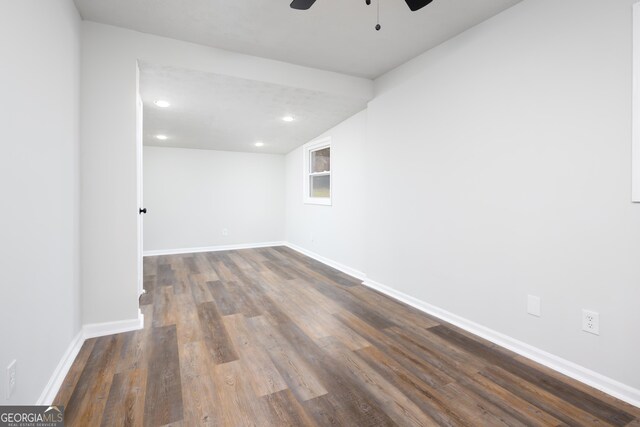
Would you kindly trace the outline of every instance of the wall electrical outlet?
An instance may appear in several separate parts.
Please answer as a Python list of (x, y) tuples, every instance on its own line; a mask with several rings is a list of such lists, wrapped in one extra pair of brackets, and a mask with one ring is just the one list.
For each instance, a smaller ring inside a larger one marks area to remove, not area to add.
[(592, 311), (583, 309), (582, 314), (582, 330), (599, 336), (599, 313)]
[(6, 395), (6, 400), (10, 399), (14, 392), (16, 385), (16, 360), (14, 360), (7, 366), (7, 370)]
[(223, 236), (228, 236), (229, 234), (229, 230), (227, 228), (223, 228), (221, 232)]
[(531, 295), (527, 295), (527, 313), (534, 316), (539, 317), (541, 316), (541, 298), (536, 296)]

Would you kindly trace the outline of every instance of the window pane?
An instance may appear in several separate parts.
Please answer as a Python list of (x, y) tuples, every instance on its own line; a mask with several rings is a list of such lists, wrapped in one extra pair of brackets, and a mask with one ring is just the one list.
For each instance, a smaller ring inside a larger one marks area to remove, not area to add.
[(310, 197), (319, 198), (326, 198), (330, 197), (330, 176), (326, 175), (321, 176), (310, 176)]
[(328, 147), (323, 149), (311, 152), (311, 173), (325, 172), (330, 171), (330, 147)]

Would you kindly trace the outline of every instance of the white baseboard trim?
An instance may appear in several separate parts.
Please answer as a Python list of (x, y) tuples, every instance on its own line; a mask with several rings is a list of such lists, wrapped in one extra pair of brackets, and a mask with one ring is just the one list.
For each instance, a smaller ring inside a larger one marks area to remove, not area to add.
[(302, 254), (314, 259), (351, 276), (361, 280), (367, 279), (365, 273), (329, 259), (313, 252), (296, 245), (289, 242), (284, 242), (283, 245)]
[(369, 279), (365, 279), (363, 284), (382, 293), (405, 303), (417, 309), (450, 323), (476, 335), (563, 374), (640, 408), (640, 390), (634, 388), (562, 358), (476, 323), (389, 287)]
[(35, 405), (51, 405), (57, 394), (65, 378), (80, 350), (84, 342), (82, 329), (74, 338), (67, 349), (42, 392)]
[(87, 339), (142, 329), (144, 326), (144, 315), (139, 311), (139, 317), (136, 319), (96, 324), (90, 324), (84, 325), (69, 346), (35, 405), (51, 405), (57, 394), (64, 380), (84, 343)]
[(260, 248), (278, 246), (283, 246), (284, 242), (273, 242), (251, 243), (243, 244), (225, 245), (204, 247), (182, 248), (159, 250), (151, 250), (143, 252), (143, 256), (173, 255), (194, 253), (223, 251), (245, 249)]
[(139, 313), (139, 317), (135, 319), (111, 322), (84, 325), (82, 330), (83, 338), (87, 339), (116, 334), (142, 329), (144, 326), (144, 317), (142, 313)]

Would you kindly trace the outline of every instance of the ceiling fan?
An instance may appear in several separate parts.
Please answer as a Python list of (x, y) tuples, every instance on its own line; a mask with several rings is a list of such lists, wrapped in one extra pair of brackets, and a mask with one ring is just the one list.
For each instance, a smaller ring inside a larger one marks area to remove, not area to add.
[[(291, 8), (299, 10), (307, 10), (314, 4), (316, 0), (293, 0), (290, 5)], [(416, 11), (430, 4), (434, 0), (404, 0), (412, 11)], [(377, 4), (378, 8), (378, 22), (375, 28), (378, 32), (381, 28), (380, 21), (380, 0), (378, 0)], [(371, 0), (365, 0), (366, 5), (371, 5)]]
[[(310, 8), (314, 4), (316, 0), (293, 0), (290, 6), (294, 9), (302, 10), (306, 10)], [(430, 4), (434, 0), (404, 0), (412, 11), (416, 11)], [(371, 0), (366, 0), (367, 5), (371, 4)]]

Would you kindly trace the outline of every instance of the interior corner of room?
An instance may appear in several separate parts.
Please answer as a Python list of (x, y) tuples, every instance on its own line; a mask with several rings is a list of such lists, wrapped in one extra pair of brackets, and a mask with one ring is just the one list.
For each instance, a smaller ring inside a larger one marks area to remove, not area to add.
[[(0, 405), (52, 404), (73, 365), (90, 339), (141, 330), (153, 324), (157, 309), (142, 307), (146, 262), (205, 253), (244, 254), (228, 274), (265, 265), (274, 267), (260, 279), (279, 303), (288, 299), (273, 282), (288, 277), (282, 266), (295, 270), (287, 283), (333, 281), (363, 288), (382, 318), (388, 305), (403, 303), (411, 320), (419, 311), (464, 337), (476, 336), (522, 363), (536, 363), (550, 378), (560, 374), (576, 381), (573, 390), (593, 389), (640, 408), (640, 309), (640, 6), (633, 0), (553, 0), (491, 1), (468, 10), (469, 20), (437, 37), (412, 20), (407, 29), (435, 41), (415, 52), (392, 36), (410, 11), (382, 4), (382, 29), (376, 32), (369, 23), (349, 41), (378, 37), (364, 52), (351, 52), (329, 35), (330, 48), (297, 54), (293, 45), (267, 51), (266, 42), (276, 40), (264, 23), (265, 45), (250, 52), (250, 39), (227, 40), (219, 33), (221, 48), (203, 38), (171, 36), (190, 22), (183, 16), (163, 33), (159, 23), (137, 23), (125, 12), (109, 14), (89, 0), (5, 0), (0, 7), (0, 48), (4, 127), (0, 173), (4, 204), (0, 210), (2, 277), (0, 300)], [(335, 296), (358, 294), (341, 290), (319, 295), (320, 308), (339, 318), (344, 307)], [(319, 3), (293, 18), (297, 29), (329, 13)], [(365, 62), (375, 49), (400, 59)], [(226, 326), (239, 319), (219, 308), (194, 317), (220, 312)], [(340, 348), (346, 343), (320, 339), (317, 348)], [(452, 12), (436, 0), (431, 4), (444, 20)], [(218, 273), (204, 281), (237, 282)], [(471, 4), (469, 0), (455, 0), (450, 8)], [(640, 410), (627, 408), (637, 424)], [(308, 403), (292, 392), (310, 414)]]

